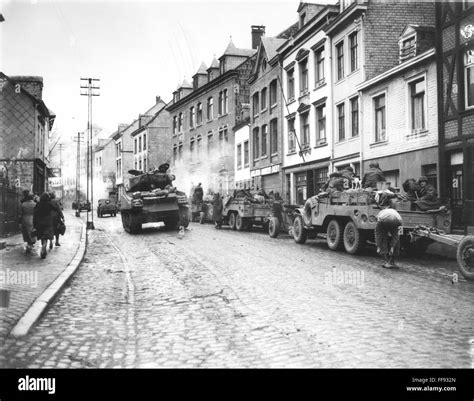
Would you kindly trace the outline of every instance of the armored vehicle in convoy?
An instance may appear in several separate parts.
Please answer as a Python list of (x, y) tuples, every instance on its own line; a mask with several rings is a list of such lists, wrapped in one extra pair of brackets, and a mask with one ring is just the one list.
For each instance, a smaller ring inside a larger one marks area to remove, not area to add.
[(185, 193), (178, 190), (172, 186), (172, 182), (175, 178), (173, 174), (168, 173), (169, 164), (162, 164), (157, 171), (146, 173), (135, 170), (130, 170), (131, 177), (124, 182), (125, 192), (121, 197), (120, 202), (120, 210), (123, 228), (128, 232), (132, 234), (138, 233), (142, 229), (142, 224), (154, 222), (163, 222), (167, 228), (177, 228), (181, 226), (186, 228), (189, 224), (190, 216), (189, 206), (187, 197)]
[(97, 209), (97, 215), (98, 217), (102, 217), (107, 214), (114, 217), (116, 216), (118, 209), (118, 207), (116, 203), (113, 199), (99, 199)]

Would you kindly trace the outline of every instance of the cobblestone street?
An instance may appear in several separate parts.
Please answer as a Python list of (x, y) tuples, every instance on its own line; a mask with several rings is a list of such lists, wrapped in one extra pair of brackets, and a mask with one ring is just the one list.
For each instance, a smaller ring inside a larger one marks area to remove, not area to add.
[(373, 248), (358, 256), (329, 251), (321, 238), (299, 246), (286, 234), (275, 240), (259, 230), (244, 233), (192, 223), (182, 239), (159, 224), (145, 226), (141, 234), (131, 236), (123, 231), (120, 216), (95, 220), (96, 230), (90, 231), (86, 257), (68, 286), (27, 336), (19, 339), (7, 338), (2, 363), (7, 367), (75, 367), (295, 367), (468, 368), (474, 366), (474, 316), (472, 312), (474, 285), (460, 277), (458, 283), (452, 283), (452, 276), (457, 270), (456, 261), (432, 256), (416, 259), (401, 258), (399, 271), (383, 270)]

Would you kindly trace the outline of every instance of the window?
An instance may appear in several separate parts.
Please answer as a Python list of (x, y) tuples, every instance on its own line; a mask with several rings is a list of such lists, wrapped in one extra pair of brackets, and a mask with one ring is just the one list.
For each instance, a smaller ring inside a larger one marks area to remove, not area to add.
[(301, 145), (304, 149), (305, 148), (309, 147), (310, 143), (309, 132), (310, 134), (309, 117), (309, 112), (307, 112), (300, 115), (301, 138)]
[(178, 159), (181, 163), (182, 159), (182, 157), (183, 145), (181, 141), (178, 146)]
[(261, 156), (266, 156), (267, 154), (267, 147), (268, 131), (268, 127), (267, 125), (263, 125), (262, 127), (261, 138), (262, 142), (261, 143)]
[(259, 93), (257, 92), (252, 96), (253, 114), (255, 117), (259, 112)]
[(354, 32), (349, 36), (350, 52), (351, 72), (353, 72), (358, 69), (358, 32)]
[(242, 144), (238, 144), (237, 147), (237, 169), (241, 169), (242, 167)]
[(142, 150), (142, 140), (141, 136), (137, 139), (139, 140), (138, 151), (139, 152), (143, 151)]
[(143, 150), (146, 150), (147, 148), (147, 137), (146, 132), (143, 136)]
[(305, 94), (308, 90), (308, 62), (307, 58), (306, 58), (299, 63), (300, 77), (300, 94)]
[(296, 203), (300, 205), (304, 205), (307, 199), (307, 172), (301, 172), (303, 173), (299, 173), (295, 174), (296, 186)]
[(393, 188), (399, 188), (400, 186), (400, 173), (398, 169), (396, 170), (384, 171), (384, 175), (387, 183)]
[(222, 157), (226, 152), (227, 145), (226, 143), (228, 140), (228, 134), (227, 127), (224, 127), (219, 129), (219, 153)]
[(337, 109), (338, 127), (338, 140), (342, 142), (345, 138), (345, 116), (344, 103), (337, 105)]
[(287, 82), (288, 89), (287, 97), (288, 95), (288, 100), (290, 100), (294, 99), (295, 93), (295, 85), (294, 74), (294, 70), (293, 68), (287, 71)]
[(258, 159), (259, 157), (259, 143), (260, 139), (259, 134), (259, 129), (257, 126), (253, 131), (253, 157), (254, 159)]
[(176, 163), (178, 155), (177, 157), (177, 155), (178, 151), (177, 146), (175, 143), (173, 146), (173, 158), (175, 165)]
[(134, 154), (137, 154), (137, 138), (135, 138), (134, 141)]
[(410, 83), (411, 109), (412, 131), (417, 132), (425, 129), (425, 82), (424, 77), (420, 79)]
[(207, 136), (207, 149), (208, 155), (210, 155), (212, 150), (213, 144), (213, 133), (210, 131)]
[(142, 161), (140, 158), (139, 163), (139, 165), (138, 170), (142, 171)]
[(342, 40), (340, 43), (336, 45), (336, 49), (337, 67), (337, 80), (343, 79), (344, 75), (344, 43)]
[(328, 178), (328, 167), (323, 167), (325, 168), (315, 169), (314, 172), (315, 185), (316, 193), (321, 190), (321, 189), (325, 184)]
[(316, 145), (320, 145), (326, 143), (326, 106), (327, 105), (323, 104), (317, 107), (316, 108), (316, 120), (317, 118), (316, 125), (317, 125), (316, 132)]
[(177, 116), (174, 116), (173, 119), (173, 134), (175, 135), (177, 134), (178, 120)]
[(244, 142), (244, 167), (248, 167), (249, 165), (249, 142), (248, 140)]
[(136, 171), (138, 167), (138, 163), (136, 159), (135, 159), (134, 164), (134, 168)]
[(183, 117), (184, 119), (183, 113), (179, 113), (178, 124), (178, 130), (179, 132), (183, 132)]
[(315, 51), (315, 82), (316, 86), (320, 86), (320, 85), (324, 84), (325, 80), (324, 66), (324, 62), (325, 56), (324, 47), (322, 47)]
[(193, 160), (194, 154), (194, 150), (195, 140), (196, 139), (192, 138), (190, 140), (190, 159)]
[(296, 152), (296, 148), (295, 127), (295, 120), (295, 118), (288, 119), (288, 153), (292, 153)]
[(223, 93), (224, 92), (220, 91), (218, 97), (218, 114), (221, 115), (223, 114)]
[(270, 107), (274, 106), (277, 102), (277, 81), (275, 78), (270, 84), (270, 97), (269, 99)]
[(143, 159), (143, 171), (145, 171), (146, 173), (147, 169), (147, 160), (146, 155)]
[(261, 103), (260, 108), (262, 111), (266, 109), (267, 107), (267, 88), (263, 88), (261, 92)]
[(300, 24), (299, 26), (300, 28), (304, 26), (305, 23), (306, 13), (302, 13), (300, 14), (300, 18), (299, 20)]
[(195, 117), (195, 110), (194, 106), (190, 108), (189, 124), (191, 128), (194, 127)]
[(465, 94), (465, 107), (469, 108), (470, 107), (474, 107), (474, 50), (467, 50), (465, 54)]
[(435, 187), (436, 189), (437, 185), (437, 165), (435, 164), (430, 164), (426, 165), (422, 165), (422, 175), (427, 177), (429, 183)]
[(213, 104), (213, 97), (211, 97), (207, 99), (207, 120), (212, 120), (213, 118), (213, 113), (214, 109)]
[(274, 119), (270, 121), (270, 151), (272, 155), (278, 153), (278, 119)]
[(356, 138), (359, 134), (359, 128), (358, 101), (358, 97), (353, 97), (355, 98), (350, 99), (351, 114), (351, 136)]
[(224, 99), (223, 108), (224, 114), (227, 114), (228, 112), (228, 90), (226, 89), (224, 89), (223, 94), (223, 101)]
[(202, 124), (202, 113), (203, 115), (202, 108), (202, 104), (200, 101), (197, 106), (196, 119), (196, 124), (198, 125)]
[(377, 142), (386, 141), (386, 127), (385, 120), (386, 122), (385, 98), (385, 94), (380, 95), (374, 98), (374, 104), (375, 126), (375, 141)]
[(199, 135), (197, 137), (197, 158), (199, 161), (202, 155), (202, 137), (203, 136)]

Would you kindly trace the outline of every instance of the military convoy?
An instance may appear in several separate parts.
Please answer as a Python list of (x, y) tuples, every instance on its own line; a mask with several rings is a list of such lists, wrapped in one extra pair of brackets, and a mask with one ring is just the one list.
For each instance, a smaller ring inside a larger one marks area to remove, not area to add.
[(145, 173), (134, 170), (128, 172), (133, 176), (124, 182), (124, 186), (126, 191), (121, 197), (120, 204), (120, 210), (123, 228), (131, 234), (135, 234), (141, 231), (143, 224), (154, 222), (163, 222), (165, 226), (172, 229), (176, 229), (181, 226), (185, 228), (189, 225), (190, 215), (188, 200), (185, 193), (178, 190), (172, 186), (172, 181), (176, 178), (171, 174), (167, 173), (169, 166), (168, 164), (162, 164), (157, 171)]

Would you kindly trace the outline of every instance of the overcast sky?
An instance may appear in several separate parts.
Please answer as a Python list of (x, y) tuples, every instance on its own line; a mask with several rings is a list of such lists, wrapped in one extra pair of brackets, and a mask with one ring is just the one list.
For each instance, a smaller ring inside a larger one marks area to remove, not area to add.
[(76, 132), (85, 128), (87, 121), (87, 97), (79, 95), (80, 77), (100, 77), (101, 97), (94, 97), (94, 122), (112, 133), (119, 123), (129, 123), (152, 105), (157, 94), (167, 101), (171, 100), (172, 92), (185, 76), (189, 82), (203, 60), (208, 67), (214, 55), (218, 58), (227, 46), (230, 36), (237, 47), (251, 48), (250, 25), (257, 24), (266, 25), (266, 36), (274, 36), (298, 20), (298, 0), (254, 1), (145, 1), (141, 2), (109, 1), (100, 2), (80, 1), (0, 0), (0, 11), (6, 20), (0, 24), (0, 70), (8, 75), (35, 75), (44, 77), (43, 101), (57, 114), (56, 126), (65, 141)]

